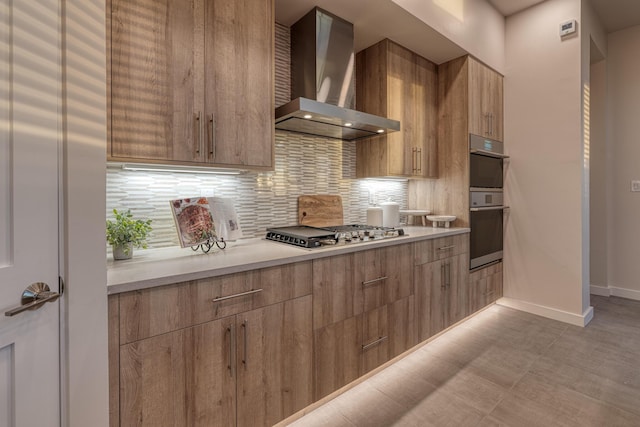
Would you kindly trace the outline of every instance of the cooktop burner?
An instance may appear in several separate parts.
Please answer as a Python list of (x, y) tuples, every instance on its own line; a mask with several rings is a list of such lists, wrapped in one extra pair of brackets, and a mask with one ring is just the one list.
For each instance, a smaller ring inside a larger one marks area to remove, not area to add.
[(295, 226), (267, 229), (266, 239), (289, 244), (306, 248), (314, 248), (342, 244), (352, 244), (375, 240), (404, 236), (404, 231), (400, 228), (382, 227), (360, 224), (348, 224), (350, 225), (329, 226), (321, 228), (306, 226)]

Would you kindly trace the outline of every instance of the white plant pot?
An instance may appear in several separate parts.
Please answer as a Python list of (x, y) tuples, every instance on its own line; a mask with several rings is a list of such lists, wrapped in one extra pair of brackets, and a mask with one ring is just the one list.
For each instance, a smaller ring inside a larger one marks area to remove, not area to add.
[(133, 243), (128, 243), (124, 245), (112, 245), (113, 252), (113, 256), (114, 260), (122, 260), (131, 259), (133, 254)]

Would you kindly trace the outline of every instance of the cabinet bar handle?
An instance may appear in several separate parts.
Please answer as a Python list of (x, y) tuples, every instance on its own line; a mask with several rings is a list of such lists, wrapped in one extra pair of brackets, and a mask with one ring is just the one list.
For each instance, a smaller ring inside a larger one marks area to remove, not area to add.
[(227, 331), (229, 334), (229, 358), (228, 367), (230, 375), (230, 377), (234, 377), (235, 366), (234, 365), (234, 352), (233, 350), (235, 346), (234, 345), (235, 339), (234, 326), (232, 323), (228, 328), (227, 326)]
[(418, 173), (422, 173), (422, 154), (421, 156), (422, 149), (420, 148), (418, 149), (417, 150), (417, 154), (418, 164), (417, 171)]
[(242, 324), (243, 336), (243, 357), (242, 362), (246, 370), (247, 366), (247, 335), (248, 321), (245, 319)]
[(450, 246), (446, 246), (438, 248), (437, 249), (438, 251), (442, 251), (451, 249), (455, 248), (456, 245), (448, 245)]
[(446, 277), (446, 266), (443, 262), (443, 264), (441, 264), (441, 289), (445, 290), (447, 286)]
[(446, 264), (446, 285), (448, 289), (451, 285), (451, 264), (450, 262)]
[(259, 289), (253, 289), (249, 291), (231, 295), (222, 297), (217, 297), (212, 300), (212, 302), (218, 302), (230, 299), (237, 298), (262, 292), (264, 290), (261, 288)]
[(382, 276), (375, 279), (367, 280), (369, 281), (364, 281), (362, 282), (362, 286), (365, 287), (374, 283), (386, 280), (389, 277), (385, 276)]
[(212, 159), (215, 159), (216, 149), (215, 127), (215, 118), (213, 114), (211, 114), (209, 119), (210, 129), (210, 135), (209, 139), (210, 141), (209, 150), (209, 154)]
[(372, 347), (377, 345), (383, 342), (388, 339), (388, 336), (384, 336), (368, 344), (362, 346), (362, 351), (365, 351)]
[(203, 141), (203, 129), (201, 117), (202, 117), (201, 111), (200, 110), (195, 118), (197, 126), (198, 141), (197, 141), (195, 153), (199, 156), (201, 148)]

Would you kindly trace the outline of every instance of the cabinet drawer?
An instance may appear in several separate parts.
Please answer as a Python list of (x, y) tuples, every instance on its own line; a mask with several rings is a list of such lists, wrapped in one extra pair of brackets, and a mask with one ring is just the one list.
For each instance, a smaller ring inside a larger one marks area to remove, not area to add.
[(414, 249), (414, 265), (420, 265), (464, 253), (468, 253), (469, 249), (469, 236), (467, 233), (416, 242)]
[(311, 274), (311, 261), (274, 267), (195, 281), (125, 293), (120, 295), (120, 344), (123, 344), (258, 308), (301, 296), (311, 294), (312, 287)]

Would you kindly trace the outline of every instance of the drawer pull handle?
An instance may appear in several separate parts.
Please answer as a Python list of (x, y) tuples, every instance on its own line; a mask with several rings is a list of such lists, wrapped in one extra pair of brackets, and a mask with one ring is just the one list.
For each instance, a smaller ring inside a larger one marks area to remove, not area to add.
[(365, 281), (362, 282), (362, 286), (365, 287), (378, 282), (386, 280), (389, 277), (385, 276), (382, 276), (377, 278)]
[(253, 289), (249, 291), (236, 294), (222, 297), (217, 297), (212, 300), (212, 302), (219, 302), (230, 299), (237, 298), (241, 297), (258, 293), (263, 291), (262, 287), (261, 289)]
[(439, 251), (443, 251), (455, 248), (456, 245), (448, 245), (450, 246), (446, 246), (438, 248), (436, 249)]
[(383, 342), (389, 338), (386, 336), (384, 336), (368, 344), (362, 346), (362, 351), (365, 351), (372, 347), (373, 347)]

